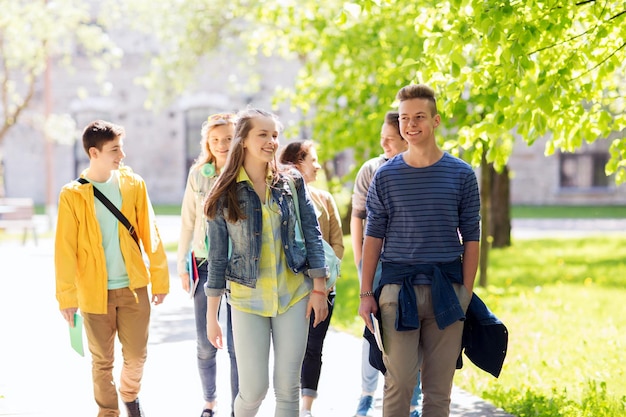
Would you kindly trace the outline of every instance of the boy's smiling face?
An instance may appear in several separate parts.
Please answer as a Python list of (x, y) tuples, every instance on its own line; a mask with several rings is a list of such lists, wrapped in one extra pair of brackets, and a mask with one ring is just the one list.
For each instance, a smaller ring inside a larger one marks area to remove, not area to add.
[(123, 138), (119, 136), (114, 139), (103, 144), (101, 151), (94, 147), (90, 148), (91, 164), (97, 165), (98, 169), (111, 171), (119, 169), (121, 162), (126, 156), (123, 150)]
[(421, 144), (429, 140), (434, 139), (434, 132), (440, 123), (440, 116), (437, 114), (433, 115), (431, 103), (427, 99), (415, 98), (400, 102), (399, 107), (399, 113), (400, 129), (402, 137), (408, 142), (413, 145)]

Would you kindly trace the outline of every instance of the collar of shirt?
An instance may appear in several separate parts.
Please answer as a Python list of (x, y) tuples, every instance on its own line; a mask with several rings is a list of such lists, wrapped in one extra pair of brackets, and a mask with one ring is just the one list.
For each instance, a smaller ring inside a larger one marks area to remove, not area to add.
[[(242, 166), (239, 171), (237, 178), (237, 182), (246, 182), (246, 181), (252, 184), (252, 182), (248, 175), (243, 166)], [(266, 180), (271, 180), (272, 176), (271, 172), (268, 172), (266, 176)]]

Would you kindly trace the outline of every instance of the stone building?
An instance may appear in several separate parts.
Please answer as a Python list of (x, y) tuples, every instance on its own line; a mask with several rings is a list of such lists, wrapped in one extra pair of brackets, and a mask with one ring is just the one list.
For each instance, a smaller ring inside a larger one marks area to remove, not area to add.
[(610, 140), (598, 140), (591, 144), (585, 144), (575, 153), (557, 153), (548, 157), (544, 156), (544, 152), (546, 140), (541, 140), (530, 146), (520, 141), (516, 144), (509, 162), (509, 167), (511, 175), (511, 203), (515, 205), (622, 205), (626, 204), (626, 183), (616, 187), (614, 177), (607, 177), (605, 173), (605, 166), (609, 158)]

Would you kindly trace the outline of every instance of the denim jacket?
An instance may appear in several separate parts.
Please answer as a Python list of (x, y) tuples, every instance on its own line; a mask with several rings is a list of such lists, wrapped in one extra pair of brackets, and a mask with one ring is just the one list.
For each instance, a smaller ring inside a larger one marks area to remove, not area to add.
[[(225, 217), (228, 209), (224, 205), (226, 199), (222, 198), (215, 218), (208, 221), (208, 238), (211, 243), (208, 255), (208, 274), (206, 288), (206, 294), (210, 296), (219, 296), (225, 292), (226, 279), (254, 289), (259, 273), (259, 259), (262, 242), (262, 214), (261, 201), (249, 181), (241, 181), (236, 184), (239, 203), (245, 218), (234, 223), (228, 222)], [(321, 233), (313, 204), (300, 174), (292, 171), (288, 174), (280, 174), (277, 182), (271, 186), (272, 199), (279, 205), (281, 219), (281, 237), (288, 266), (295, 273), (303, 272), (312, 279), (328, 276), (328, 269), (325, 264)], [(295, 230), (297, 218), (291, 191), (285, 175), (293, 177), (300, 207), (300, 217), (306, 245), (306, 253), (295, 244)]]
[(435, 317), (439, 329), (442, 330), (451, 324), (459, 320), (465, 320), (465, 312), (460, 304), (451, 283), (463, 284), (462, 265), (460, 258), (454, 261), (446, 263), (424, 264), (401, 264), (389, 262), (383, 262), (381, 280), (377, 290), (378, 296), (384, 284), (400, 284), (402, 287), (399, 294), (398, 315), (396, 325), (396, 330), (413, 330), (419, 328), (417, 305), (413, 289), (412, 278), (419, 274), (424, 274), (433, 278), (431, 287)]

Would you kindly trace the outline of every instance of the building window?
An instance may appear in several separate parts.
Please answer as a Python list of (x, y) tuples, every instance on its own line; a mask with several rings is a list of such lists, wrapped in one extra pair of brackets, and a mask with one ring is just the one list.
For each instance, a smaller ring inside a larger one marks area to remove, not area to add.
[(579, 189), (608, 188), (610, 183), (610, 178), (605, 173), (605, 166), (609, 159), (609, 154), (606, 152), (588, 152), (590, 153), (572, 154), (561, 154), (559, 162), (560, 170), (560, 178), (559, 184), (562, 189)]
[(212, 113), (210, 108), (206, 107), (198, 107), (194, 108), (190, 108), (185, 111), (185, 159), (186, 163), (185, 178), (185, 182), (187, 177), (186, 174), (191, 166), (197, 158), (200, 152), (201, 132), (202, 124), (208, 117)]

